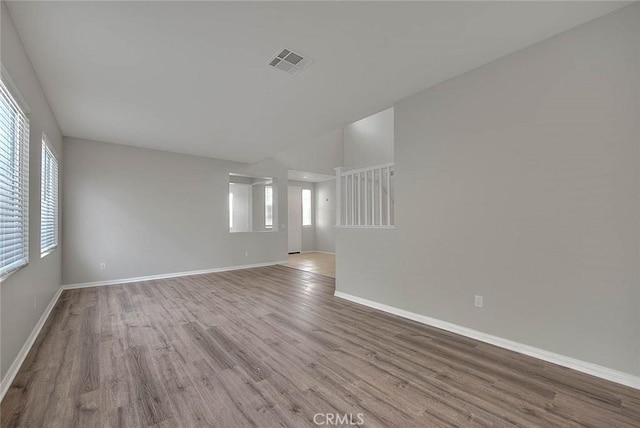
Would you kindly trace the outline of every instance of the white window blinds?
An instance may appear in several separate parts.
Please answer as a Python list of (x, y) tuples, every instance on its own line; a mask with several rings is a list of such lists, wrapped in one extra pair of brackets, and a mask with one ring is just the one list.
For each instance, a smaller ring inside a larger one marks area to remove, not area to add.
[(0, 276), (4, 276), (28, 263), (28, 189), (29, 185), (28, 168), (29, 122), (27, 117), (3, 82), (0, 82)]
[(58, 246), (58, 163), (56, 158), (49, 146), (45, 136), (43, 134), (42, 149), (41, 172), (41, 257)]

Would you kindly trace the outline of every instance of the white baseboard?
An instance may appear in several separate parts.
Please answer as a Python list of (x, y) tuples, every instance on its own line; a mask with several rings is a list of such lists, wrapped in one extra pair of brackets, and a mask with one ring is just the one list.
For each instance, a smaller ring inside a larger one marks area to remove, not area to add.
[(62, 288), (58, 288), (58, 289), (51, 300), (29, 336), (0, 383), (0, 401), (3, 399), (29, 352), (46, 321), (51, 312), (55, 306), (62, 292)]
[(335, 252), (330, 252), (314, 250), (309, 250), (311, 251), (304, 251), (300, 252), (303, 254), (310, 253), (319, 253), (324, 254), (335, 255)]
[(285, 263), (288, 261), (280, 261), (276, 262), (272, 262), (244, 265), (223, 267), (200, 270), (180, 272), (128, 278), (109, 280), (81, 283), (61, 285), (61, 289), (65, 290), (81, 288), (93, 287), (131, 283), (144, 281), (173, 278), (187, 276), (229, 271), (269, 266)]
[(587, 374), (634, 388), (640, 389), (640, 376), (637, 376), (580, 360), (520, 343), (440, 320), (376, 302), (342, 292), (336, 291), (334, 296), (359, 304), (444, 330), (536, 358), (578, 371)]

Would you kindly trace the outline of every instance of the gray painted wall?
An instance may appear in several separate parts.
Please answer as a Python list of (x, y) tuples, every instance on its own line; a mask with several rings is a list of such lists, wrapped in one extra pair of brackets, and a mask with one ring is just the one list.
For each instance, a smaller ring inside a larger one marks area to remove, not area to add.
[(393, 162), (394, 158), (394, 108), (390, 108), (348, 125), (344, 129), (344, 167), (348, 169), (357, 169), (366, 167), (370, 167), (383, 164)]
[(307, 189), (311, 190), (312, 194), (312, 226), (302, 226), (302, 251), (316, 251), (316, 232), (315, 209), (315, 202), (314, 198), (315, 192), (315, 183), (297, 181), (293, 180), (289, 180), (287, 185), (300, 187), (303, 189)]
[(323, 182), (319, 182), (315, 184), (315, 250), (325, 252), (335, 252), (335, 198), (336, 188), (335, 179)]
[(295, 145), (273, 156), (273, 158), (289, 169), (333, 175), (335, 173), (335, 168), (343, 165), (344, 154), (343, 141), (343, 129), (338, 129), (304, 143)]
[[(63, 206), (63, 284), (71, 284), (240, 265), (286, 260), (286, 197), (278, 198), (287, 185), (287, 170), (272, 160), (252, 165), (112, 144), (64, 138), (66, 166), (63, 177)], [(275, 195), (277, 202), (275, 217), (281, 227), (275, 232), (230, 233), (228, 229), (228, 172), (244, 173), (249, 175), (276, 177)], [(98, 266), (104, 262), (107, 268), (101, 271)]]
[(59, 287), (61, 275), (61, 251), (59, 247), (44, 258), (40, 259), (40, 170), (42, 133), (45, 132), (58, 157), (60, 169), (64, 167), (62, 160), (62, 138), (55, 119), (51, 111), (29, 59), (24, 50), (4, 2), (1, 2), (1, 61), (30, 110), (30, 151), (29, 228), (29, 265), (9, 276), (0, 286), (1, 300), (0, 332), (1, 338), (0, 363), (0, 374), (4, 376)]
[[(337, 230), (337, 290), (632, 374), (640, 375), (640, 228), (639, 99), (640, 5), (635, 4), (460, 76), (395, 104), (396, 230)], [(484, 295), (484, 309), (473, 307), (474, 294)]]

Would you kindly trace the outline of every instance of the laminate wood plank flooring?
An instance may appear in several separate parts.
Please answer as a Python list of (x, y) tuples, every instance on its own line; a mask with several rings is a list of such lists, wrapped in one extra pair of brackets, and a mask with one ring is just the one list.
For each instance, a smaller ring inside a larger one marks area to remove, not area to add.
[(359, 422), (359, 414), (367, 427), (521, 426), (526, 427), (640, 427), (640, 391), (387, 314), (334, 297), (334, 279), (280, 265), (245, 270), (64, 291), (1, 404), (0, 424), (4, 427), (297, 427), (318, 426), (313, 422), (327, 422), (327, 414), (352, 415), (351, 423)]
[(308, 253), (290, 254), (286, 263), (282, 264), (285, 266), (330, 277), (335, 279), (335, 255), (331, 254), (315, 252)]

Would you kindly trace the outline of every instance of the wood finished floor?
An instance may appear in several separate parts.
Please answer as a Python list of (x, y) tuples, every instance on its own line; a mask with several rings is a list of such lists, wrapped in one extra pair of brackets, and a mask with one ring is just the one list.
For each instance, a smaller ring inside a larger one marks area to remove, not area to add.
[(331, 254), (314, 252), (308, 253), (288, 254), (288, 261), (282, 265), (301, 270), (335, 278), (335, 255)]
[(313, 426), (314, 413), (362, 414), (366, 426), (395, 427), (485, 426), (558, 426), (637, 427), (640, 420), (640, 392), (505, 350), (363, 307), (334, 297), (334, 279), (281, 266), (271, 267), (120, 285), (64, 291), (1, 405), (1, 426), (60, 427), (198, 427), (202, 426), (239, 427)]

